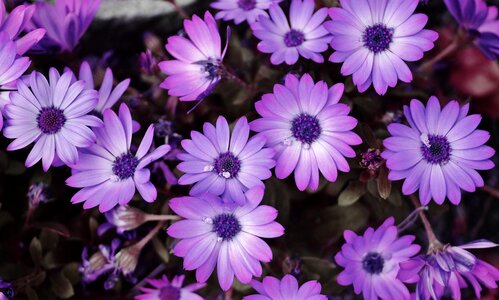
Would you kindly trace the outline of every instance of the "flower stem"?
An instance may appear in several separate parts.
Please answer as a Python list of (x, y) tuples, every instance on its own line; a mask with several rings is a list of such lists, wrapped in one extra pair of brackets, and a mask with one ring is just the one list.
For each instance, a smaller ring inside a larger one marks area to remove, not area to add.
[(142, 249), (158, 232), (161, 228), (166, 222), (167, 221), (161, 221), (141, 240), (135, 245), (139, 248), (137, 249)]
[(499, 199), (499, 190), (493, 187), (486, 185), (480, 188), (482, 189), (482, 190), (488, 193), (492, 196)]
[(179, 216), (173, 215), (162, 215), (146, 214), (145, 217), (145, 222), (152, 221), (172, 221), (179, 220), (180, 218)]
[(422, 64), (419, 68), (419, 71), (425, 71), (431, 67), (436, 63), (440, 61), (448, 56), (458, 49), (461, 43), (460, 39), (459, 38), (455, 38), (451, 43), (435, 56), (431, 59)]
[(424, 211), (429, 209), (428, 208), (427, 206), (421, 206), (419, 207), (418, 207), (412, 212), (400, 223), (397, 226), (399, 232), (402, 232), (414, 224), (420, 211)]
[(167, 2), (169, 2), (173, 5), (174, 5), (175, 10), (185, 19), (189, 19), (189, 15), (186, 12), (182, 6), (178, 5), (176, 0), (167, 0)]
[[(431, 226), (431, 225), (424, 212), (424, 210), (419, 210), (418, 214), (423, 224), (428, 237), (429, 243), (429, 251), (442, 245), (440, 242), (437, 238)], [(409, 196), (416, 209), (417, 209), (422, 206), (421, 205), (417, 197), (413, 194)]]
[(242, 87), (250, 91), (253, 91), (254, 87), (250, 84), (245, 81), (232, 72), (227, 69), (228, 68), (224, 66), (223, 69), (223, 74), (226, 79), (234, 81)]

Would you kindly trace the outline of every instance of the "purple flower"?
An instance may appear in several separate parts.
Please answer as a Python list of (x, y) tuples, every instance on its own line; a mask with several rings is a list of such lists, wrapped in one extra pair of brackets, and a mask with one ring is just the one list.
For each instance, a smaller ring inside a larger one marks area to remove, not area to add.
[(395, 87), (399, 78), (402, 82), (411, 82), (413, 77), (410, 70), (404, 61), (416, 61), (422, 58), (424, 52), (432, 49), (438, 36), (436, 32), (423, 29), (429, 18), (423, 14), (413, 14), (419, 2), (418, 0), (384, 0), (380, 1), (362, 0), (340, 0), (341, 8), (330, 8), (329, 13), (332, 20), (324, 25), (333, 35), (331, 46), (335, 51), (331, 56), (329, 60), (337, 63), (344, 62), (340, 72), (345, 76), (353, 74), (353, 81), (360, 92), (363, 92), (373, 84), (377, 94), (384, 95), (388, 87)]
[(5, 282), (0, 279), (0, 300), (10, 300), (14, 298), (14, 291), (12, 287), (12, 284)]
[(170, 236), (181, 240), (174, 246), (174, 255), (184, 258), (184, 269), (189, 270), (196, 270), (196, 277), (199, 282), (206, 282), (216, 266), (219, 284), (223, 290), (228, 290), (231, 286), (235, 275), (239, 281), (246, 284), (250, 282), (253, 276), (261, 277), (262, 269), (260, 262), (270, 262), (272, 258), (272, 252), (270, 248), (260, 237), (267, 238), (274, 238), (283, 235), (284, 229), (280, 224), (274, 221), (277, 216), (277, 210), (269, 206), (259, 205), (263, 197), (264, 187), (256, 187), (246, 191), (247, 203), (243, 206), (237, 206), (225, 203), (220, 198), (206, 194), (201, 198), (187, 197), (173, 198), (169, 203), (171, 209), (185, 219), (172, 224), (167, 231)]
[(176, 276), (170, 281), (165, 274), (161, 279), (146, 279), (147, 283), (148, 283), (154, 288), (139, 288), (144, 293), (135, 297), (135, 300), (152, 300), (163, 299), (170, 300), (168, 299), (181, 300), (203, 300), (204, 298), (194, 293), (197, 290), (202, 288), (206, 286), (206, 284), (200, 283), (191, 284), (184, 287), (182, 287), (185, 277), (184, 275)]
[(327, 16), (327, 8), (322, 8), (314, 13), (314, 0), (292, 0), (289, 15), (289, 23), (283, 11), (278, 4), (271, 5), (269, 10), (270, 14), (270, 18), (264, 15), (260, 15), (257, 22), (252, 24), (253, 34), (262, 41), (258, 45), (258, 50), (264, 53), (272, 53), (270, 60), (275, 66), (284, 62), (289, 65), (295, 64), (300, 56), (321, 63), (325, 60), (320, 53), (327, 50), (331, 37), (323, 25), (323, 23)]
[(46, 35), (36, 47), (46, 50), (56, 50), (61, 52), (72, 51), (76, 46), (78, 42), (87, 30), (94, 18), (102, 0), (55, 0), (55, 3), (39, 2), (35, 2), (36, 10), (31, 20), (28, 25), (29, 29), (44, 28), (46, 31)]
[(260, 15), (268, 16), (266, 11), (272, 4), (281, 2), (283, 0), (218, 0), (212, 3), (210, 7), (220, 10), (215, 16), (218, 19), (222, 19), (226, 21), (230, 20), (234, 20), (234, 24), (239, 24), (244, 21), (246, 21), (251, 24), (255, 22)]
[(86, 89), (83, 81), (74, 81), (74, 74), (66, 71), (61, 77), (56, 69), (51, 68), (49, 74), (49, 82), (41, 73), (33, 72), (25, 81), (21, 80), (17, 81), (17, 91), (11, 92), (10, 97), (11, 103), (5, 106), (6, 124), (4, 131), (5, 138), (16, 139), (6, 148), (10, 151), (21, 149), (34, 142), (34, 146), (26, 159), (26, 166), (31, 167), (41, 159), (46, 172), (55, 160), (59, 160), (68, 165), (75, 164), (79, 157), (77, 148), (84, 148), (93, 144), (96, 138), (95, 133), (88, 127), (95, 127), (102, 126), (102, 122), (96, 117), (87, 114), (94, 109), (97, 102), (97, 94), (95, 90)]
[(233, 201), (242, 206), (245, 202), (244, 191), (256, 186), (265, 187), (262, 181), (271, 177), (271, 169), (276, 164), (273, 159), (274, 153), (273, 149), (264, 148), (265, 140), (264, 136), (249, 138), (250, 128), (245, 117), (239, 119), (233, 129), (231, 135), (228, 123), (224, 117), (220, 116), (217, 120), (216, 127), (209, 123), (205, 123), (203, 127), (204, 135), (196, 131), (191, 131), (191, 139), (182, 140), (182, 145), (186, 152), (177, 156), (182, 162), (176, 168), (186, 173), (177, 182), (182, 185), (197, 183), (190, 189), (190, 195), (197, 196), (207, 193), (222, 197), (225, 203)]
[(481, 290), (480, 283), (490, 289), (496, 289), (499, 278), (499, 270), (493, 266), (479, 259), (465, 249), (490, 248), (495, 247), (498, 245), (486, 240), (479, 240), (461, 246), (441, 245), (436, 249), (432, 249), (429, 254), (421, 255), (405, 262), (401, 263), (401, 269), (399, 275), (399, 279), (409, 283), (417, 283), (416, 294), (416, 299), (420, 300), (439, 299), (444, 296), (446, 290), (450, 290), (453, 299), (461, 299), (461, 293), (460, 289), (468, 286), (467, 281), (471, 284), (474, 289), (477, 298), (479, 299)]
[(499, 51), (499, 31), (498, 8), (494, 6), (487, 7), (485, 1), (481, 0), (444, 0), (445, 3), (450, 12), (459, 24), (469, 32), (471, 36), (476, 38), (475, 43), (486, 57), (492, 60), (498, 59)]
[(359, 236), (349, 230), (344, 231), (344, 237), (346, 241), (341, 250), (335, 257), (336, 262), (341, 266), (345, 268), (338, 276), (337, 280), (340, 285), (347, 286), (353, 284), (355, 294), (363, 293), (364, 300), (375, 300), (379, 298), (386, 299), (409, 299), (409, 292), (406, 286), (397, 278), (400, 268), (400, 263), (408, 260), (420, 250), (420, 246), (412, 243), (416, 237), (407, 235), (401, 237), (397, 237), (398, 233), (397, 228), (394, 224), (394, 220), (391, 216), (376, 230), (370, 227), (365, 231), (363, 236)]
[(266, 276), (261, 283), (253, 279), (250, 285), (260, 294), (256, 295), (252, 295), (244, 297), (243, 300), (286, 300), (290, 299), (297, 300), (327, 300), (326, 296), (320, 294), (321, 290), (321, 284), (314, 280), (309, 281), (305, 283), (300, 287), (299, 287), (297, 279), (289, 274), (284, 276), (280, 282), (277, 278), (270, 276)]
[[(7, 15), (6, 9), (4, 1), (0, 1), (0, 32), (5, 32), (9, 37), (16, 44), (17, 54), (22, 55), (42, 39), (45, 34), (45, 29), (36, 29), (31, 31), (20, 37), (21, 32), (25, 31), (27, 25), (35, 11), (35, 5), (20, 5), (13, 9), (11, 13)], [(0, 45), (4, 45), (1, 42)]]
[(326, 83), (322, 81), (314, 83), (310, 75), (306, 74), (299, 79), (293, 75), (287, 75), (285, 79), (285, 85), (278, 84), (274, 85), (274, 94), (264, 94), (261, 100), (255, 103), (256, 110), (263, 117), (254, 121), (250, 125), (252, 130), (260, 132), (258, 136), (264, 136), (267, 140), (267, 146), (276, 149), (276, 177), (280, 179), (285, 178), (295, 171), (295, 181), (299, 190), (304, 190), (308, 187), (312, 189), (317, 189), (319, 184), (319, 170), (326, 179), (332, 182), (336, 180), (338, 170), (348, 173), (350, 169), (345, 157), (355, 157), (355, 152), (349, 145), (357, 145), (362, 142), (359, 136), (351, 131), (357, 125), (357, 120), (352, 117), (348, 116), (350, 109), (347, 105), (338, 103), (343, 93), (344, 88), (343, 84), (336, 84), (329, 89)]
[(160, 62), (158, 66), (168, 77), (162, 82), (160, 86), (168, 91), (169, 95), (174, 96), (178, 96), (181, 101), (186, 101), (201, 100), (209, 94), (220, 80), (223, 72), (223, 68), (222, 61), (226, 53), (229, 34), (227, 36), (227, 42), (222, 53), (220, 34), (217, 27), (216, 21), (210, 13), (206, 12), (203, 20), (194, 14), (192, 20), (184, 20), (184, 28), (189, 39), (181, 36), (171, 36), (164, 48), (176, 59)]
[(390, 170), (388, 178), (392, 180), (405, 179), (402, 189), (404, 194), (409, 195), (419, 190), (419, 196), (423, 205), (427, 205), (432, 198), (437, 204), (442, 204), (447, 196), (454, 205), (459, 204), (461, 197), (461, 189), (470, 192), (475, 191), (475, 187), (480, 187), (484, 185), (483, 180), (477, 170), (485, 170), (494, 168), (494, 164), (490, 159), (495, 153), (494, 149), (483, 144), (489, 139), (490, 135), (487, 131), (476, 129), (481, 119), (481, 115), (473, 115), (467, 116), (469, 104), (460, 108), (457, 101), (452, 101), (441, 110), (439, 100), (434, 96), (429, 99), (426, 108), (419, 100), (413, 99), (409, 106), (404, 106), (405, 116), (409, 122), (409, 126), (401, 124), (389, 124), (388, 129), (392, 136), (384, 140), (385, 151), (381, 154), (387, 161), (386, 165)]
[(157, 190), (150, 181), (150, 171), (145, 166), (165, 155), (170, 149), (170, 145), (162, 145), (147, 155), (151, 147), (154, 133), (154, 126), (150, 125), (136, 153), (132, 154), (130, 150), (132, 137), (132, 120), (130, 111), (126, 105), (122, 104), (119, 110), (119, 116), (109, 108), (103, 112), (104, 127), (96, 129), (97, 142), (80, 153), (80, 160), (75, 164), (70, 165), (73, 170), (73, 175), (66, 180), (66, 184), (72, 187), (81, 188), (71, 199), (72, 203), (78, 203), (85, 202), (83, 206), (86, 209), (98, 206), (101, 212), (105, 212), (117, 205), (125, 205), (131, 200), (137, 189), (145, 201), (154, 202), (157, 196)]

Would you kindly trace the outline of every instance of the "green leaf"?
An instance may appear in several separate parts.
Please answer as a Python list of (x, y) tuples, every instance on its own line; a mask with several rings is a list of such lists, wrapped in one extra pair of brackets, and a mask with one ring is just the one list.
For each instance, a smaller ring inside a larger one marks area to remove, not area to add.
[(71, 234), (68, 228), (64, 225), (60, 223), (54, 222), (36, 222), (38, 223), (33, 223), (32, 226), (33, 227), (50, 231), (54, 232), (66, 238), (71, 236)]
[(379, 195), (381, 198), (386, 199), (390, 196), (392, 187), (391, 183), (392, 182), (388, 180), (388, 170), (385, 164), (383, 164), (380, 168), (377, 180), (377, 184)]
[(335, 273), (336, 265), (330, 260), (323, 259), (315, 257), (302, 257), (302, 270), (308, 275), (312, 278), (326, 280), (332, 277)]
[(353, 181), (348, 184), (348, 185), (346, 189), (341, 192), (338, 198), (338, 205), (343, 206), (348, 206), (353, 204), (359, 200), (366, 192), (366, 188), (365, 183), (357, 181)]
[(24, 163), (17, 161), (11, 160), (5, 170), (5, 174), (8, 175), (19, 175), (23, 174), (26, 170)]
[(28, 286), (26, 286), (25, 290), (24, 288), (24, 293), (25, 293), (28, 299), (29, 300), (37, 300), (39, 299), (37, 294), (36, 291), (32, 288)]
[(81, 274), (79, 270), (80, 264), (79, 262), (72, 262), (67, 264), (63, 267), (62, 271), (64, 275), (73, 285), (79, 283), (81, 280)]
[(165, 244), (157, 237), (156, 237), (152, 239), (153, 245), (153, 246), (157, 254), (162, 260), (166, 265), (169, 261), (170, 256), (169, 255), (168, 251), (166, 248)]
[(42, 230), (40, 234), (40, 242), (42, 246), (43, 249), (47, 250), (51, 250), (57, 247), (57, 245), (59, 241), (59, 236), (56, 232), (46, 230)]
[(42, 246), (38, 238), (34, 237), (31, 241), (29, 249), (31, 257), (33, 261), (37, 266), (41, 264), (42, 260), (42, 255), (43, 249), (42, 251)]
[(61, 272), (59, 272), (52, 274), (50, 278), (51, 286), (52, 291), (60, 298), (65, 299), (67, 299), (73, 296), (74, 296), (74, 290), (72, 285), (68, 278)]

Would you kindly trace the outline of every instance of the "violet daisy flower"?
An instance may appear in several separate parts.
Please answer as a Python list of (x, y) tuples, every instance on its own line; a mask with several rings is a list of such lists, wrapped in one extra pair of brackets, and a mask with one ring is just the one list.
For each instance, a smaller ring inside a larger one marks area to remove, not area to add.
[(211, 2), (211, 7), (220, 10), (215, 16), (216, 19), (222, 19), (226, 21), (233, 20), (236, 25), (242, 23), (240, 22), (246, 21), (251, 24), (251, 23), (255, 22), (260, 15), (268, 16), (266, 11), (272, 4), (281, 2), (283, 0), (218, 0), (212, 3)]
[(250, 282), (253, 276), (257, 277), (261, 276), (262, 270), (260, 262), (269, 262), (272, 258), (272, 252), (269, 246), (260, 238), (275, 238), (283, 235), (284, 229), (280, 224), (274, 221), (277, 216), (277, 210), (269, 206), (263, 205), (259, 206), (264, 194), (264, 187), (256, 187), (246, 191), (247, 203), (243, 206), (237, 206), (225, 203), (218, 197), (205, 194), (202, 198), (188, 197), (173, 198), (169, 203), (171, 209), (185, 219), (172, 224), (167, 231), (170, 236), (181, 240), (174, 246), (174, 255), (184, 258), (184, 269), (189, 270), (196, 270), (196, 277), (199, 282), (204, 282), (210, 277), (216, 265), (219, 284), (223, 290), (228, 290), (231, 286), (235, 275), (239, 281), (246, 284)]
[(216, 21), (210, 13), (206, 12), (204, 16), (204, 20), (195, 15), (193, 16), (192, 20), (184, 20), (184, 28), (189, 39), (181, 36), (175, 36), (169, 37), (165, 48), (175, 59), (160, 62), (158, 65), (162, 72), (166, 74), (167, 78), (162, 82), (160, 86), (168, 91), (169, 95), (174, 96), (178, 96), (181, 101), (188, 101), (201, 100), (211, 93), (215, 86), (221, 79), (223, 72), (223, 66), (222, 61), (226, 53), (229, 37), (229, 28), (227, 32), (227, 39), (225, 47), (222, 52), (220, 35), (217, 26)]
[(217, 120), (216, 127), (209, 123), (205, 123), (203, 127), (204, 135), (196, 131), (191, 131), (191, 139), (181, 141), (182, 146), (187, 153), (182, 153), (177, 156), (182, 162), (176, 167), (185, 173), (177, 182), (182, 185), (197, 183), (190, 189), (190, 195), (197, 196), (207, 193), (222, 197), (225, 202), (235, 202), (242, 206), (245, 202), (244, 192), (253, 187), (258, 186), (264, 187), (263, 180), (271, 177), (271, 168), (275, 165), (273, 149), (264, 148), (265, 140), (264, 136), (249, 138), (250, 127), (245, 116), (239, 119), (233, 129), (231, 134), (228, 123), (224, 117), (220, 116)]
[(0, 279), (0, 300), (10, 300), (14, 298), (14, 290), (11, 283), (5, 282)]
[(96, 106), (98, 94), (95, 90), (86, 89), (83, 81), (74, 81), (74, 74), (66, 71), (61, 77), (56, 69), (51, 68), (49, 74), (49, 81), (40, 73), (34, 72), (25, 80), (17, 80), (17, 91), (9, 93), (11, 102), (5, 106), (6, 124), (4, 131), (5, 138), (15, 139), (6, 149), (10, 151), (21, 149), (34, 142), (33, 147), (26, 160), (25, 164), (29, 168), (42, 159), (43, 168), (46, 172), (55, 160), (59, 160), (68, 165), (75, 164), (79, 157), (77, 148), (85, 148), (93, 144), (97, 138), (94, 133), (89, 127), (101, 127), (103, 122), (96, 117), (87, 114)]
[(499, 278), (499, 270), (495, 267), (481, 260), (465, 249), (490, 248), (495, 247), (499, 245), (486, 240), (479, 240), (461, 246), (441, 245), (434, 249), (430, 250), (429, 254), (421, 255), (410, 260), (400, 264), (401, 268), (398, 278), (407, 283), (417, 283), (416, 294), (416, 300), (441, 299), (449, 290), (453, 299), (461, 299), (461, 288), (466, 288), (469, 282), (474, 289), (477, 298), (480, 299), (481, 288), (480, 283), (490, 289), (496, 289)]
[(140, 290), (144, 293), (135, 297), (135, 300), (167, 300), (171, 299), (178, 300), (203, 300), (204, 298), (194, 293), (197, 290), (202, 288), (207, 285), (203, 283), (196, 283), (192, 284), (182, 287), (185, 277), (185, 275), (176, 276), (170, 281), (165, 274), (161, 279), (146, 279), (147, 283), (149, 283), (153, 288), (147, 288), (141, 287)]
[(300, 56), (321, 63), (325, 60), (320, 53), (327, 50), (331, 37), (323, 25), (323, 23), (327, 16), (327, 8), (322, 8), (314, 13), (315, 0), (292, 0), (289, 15), (289, 23), (283, 11), (278, 4), (272, 4), (269, 10), (270, 18), (264, 15), (260, 15), (257, 21), (251, 25), (254, 35), (261, 40), (257, 47), (260, 52), (267, 53), (272, 53), (270, 60), (272, 64), (277, 65), (284, 62), (289, 65), (295, 64)]
[(495, 150), (483, 144), (489, 139), (490, 135), (487, 131), (476, 129), (482, 117), (478, 114), (467, 116), (469, 104), (460, 108), (458, 102), (454, 100), (449, 103), (441, 110), (439, 100), (434, 96), (429, 99), (426, 108), (419, 100), (413, 99), (409, 106), (404, 106), (405, 117), (409, 121), (409, 126), (401, 124), (389, 124), (388, 129), (392, 136), (384, 140), (384, 145), (386, 149), (381, 156), (387, 160), (386, 165), (390, 171), (388, 178), (392, 180), (398, 180), (405, 179), (402, 189), (404, 194), (409, 195), (419, 190), (419, 196), (422, 204), (426, 206), (432, 198), (437, 204), (442, 204), (447, 196), (454, 205), (460, 204), (461, 196), (461, 189), (470, 192), (475, 191), (475, 187), (480, 187), (484, 185), (483, 180), (477, 170), (486, 170), (494, 168), (494, 163), (489, 159), (494, 155)]
[(290, 299), (297, 300), (327, 300), (326, 296), (320, 294), (321, 290), (321, 284), (314, 280), (309, 281), (305, 283), (300, 287), (299, 287), (297, 279), (293, 276), (287, 273), (281, 281), (273, 276), (266, 276), (261, 283), (255, 280), (251, 280), (251, 286), (260, 294), (245, 296), (242, 300), (286, 300)]
[(409, 292), (406, 286), (397, 278), (400, 268), (400, 263), (406, 261), (419, 252), (420, 246), (412, 243), (416, 237), (408, 235), (397, 238), (398, 232), (396, 225), (395, 227), (393, 217), (390, 217), (376, 230), (370, 227), (364, 232), (362, 237), (349, 230), (344, 231), (344, 237), (346, 241), (341, 250), (335, 257), (336, 262), (341, 266), (345, 268), (338, 276), (337, 280), (340, 285), (347, 286), (353, 284), (355, 294), (363, 293), (364, 300), (375, 300), (379, 298), (396, 300), (409, 299)]
[(39, 2), (35, 2), (36, 8), (35, 12), (28, 25), (28, 29), (44, 28), (46, 31), (46, 35), (36, 47), (44, 50), (71, 51), (74, 49), (83, 35), (87, 30), (94, 18), (102, 0), (55, 0), (55, 3)]
[(99, 205), (100, 212), (105, 212), (117, 205), (125, 205), (131, 200), (137, 189), (145, 201), (152, 202), (156, 200), (157, 190), (150, 181), (150, 171), (145, 166), (165, 155), (170, 149), (170, 145), (163, 145), (148, 154), (152, 144), (154, 132), (154, 126), (150, 125), (135, 154), (131, 154), (132, 126), (131, 112), (125, 104), (121, 104), (118, 115), (110, 109), (105, 110), (103, 115), (104, 126), (95, 130), (97, 137), (97, 142), (80, 154), (80, 159), (76, 164), (72, 164), (73, 175), (66, 180), (66, 184), (72, 187), (81, 188), (71, 199), (72, 204), (84, 202), (83, 208), (88, 209)]
[(329, 13), (332, 21), (326, 22), (325, 26), (333, 35), (331, 46), (335, 51), (328, 60), (338, 63), (343, 62), (341, 73), (345, 76), (353, 74), (353, 81), (360, 92), (364, 92), (372, 83), (378, 95), (384, 95), (388, 87), (395, 87), (399, 78), (402, 82), (411, 82), (413, 77), (410, 70), (404, 61), (416, 61), (422, 58), (424, 52), (432, 49), (438, 36), (436, 32), (423, 29), (429, 18), (423, 14), (413, 14), (418, 4), (419, 0), (384, 0), (380, 1), (368, 0), (340, 0), (341, 8), (330, 8)]
[(295, 181), (299, 190), (304, 190), (308, 187), (312, 189), (317, 189), (319, 184), (319, 170), (327, 180), (332, 182), (336, 181), (338, 170), (348, 173), (350, 169), (345, 157), (355, 157), (355, 152), (350, 146), (361, 144), (360, 136), (351, 131), (357, 124), (357, 120), (348, 115), (350, 109), (347, 105), (338, 103), (343, 94), (344, 86), (340, 83), (328, 88), (327, 84), (322, 81), (314, 83), (310, 75), (306, 74), (299, 79), (293, 75), (286, 76), (284, 85), (278, 84), (274, 85), (274, 94), (264, 94), (261, 100), (255, 103), (255, 108), (262, 117), (250, 123), (251, 129), (260, 133), (256, 136), (264, 136), (267, 140), (267, 146), (276, 150), (276, 177), (280, 179), (286, 178), (294, 171)]
[(486, 57), (492, 60), (497, 59), (499, 52), (499, 31), (498, 8), (494, 6), (487, 7), (485, 1), (481, 0), (444, 0), (445, 3), (450, 12), (459, 24), (469, 32), (471, 36), (475, 38), (475, 43)]

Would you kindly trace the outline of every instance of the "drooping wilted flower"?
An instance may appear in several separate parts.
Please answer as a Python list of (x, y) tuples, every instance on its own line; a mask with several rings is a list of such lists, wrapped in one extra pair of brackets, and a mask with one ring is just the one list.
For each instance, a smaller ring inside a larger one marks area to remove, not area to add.
[(335, 51), (328, 60), (338, 63), (344, 62), (340, 73), (345, 76), (353, 74), (353, 81), (360, 92), (364, 92), (372, 84), (378, 94), (382, 95), (386, 93), (388, 86), (395, 87), (399, 78), (402, 82), (411, 82), (413, 77), (411, 71), (404, 61), (416, 61), (422, 58), (424, 52), (432, 49), (438, 36), (436, 32), (423, 29), (427, 22), (428, 18), (425, 14), (413, 14), (420, 0), (395, 0), (379, 1), (357, 0), (340, 0), (341, 8), (330, 8), (329, 13), (332, 21), (326, 22), (325, 26), (333, 35), (331, 46)]
[(191, 197), (181, 197), (170, 200), (169, 204), (172, 210), (185, 219), (172, 224), (167, 231), (170, 236), (181, 240), (174, 246), (174, 255), (184, 258), (184, 269), (189, 270), (196, 270), (196, 277), (199, 282), (206, 282), (217, 265), (218, 280), (222, 289), (227, 291), (231, 286), (235, 275), (241, 283), (249, 283), (253, 276), (260, 277), (262, 272), (260, 261), (269, 262), (272, 258), (272, 252), (270, 248), (260, 237), (267, 238), (274, 238), (283, 235), (284, 229), (280, 224), (274, 221), (277, 216), (277, 210), (269, 206), (259, 205), (262, 200), (264, 192), (264, 187), (256, 187), (247, 191), (245, 195), (247, 200), (244, 206), (237, 206), (225, 203), (220, 198), (209, 195), (204, 195), (199, 198)]
[(117, 232), (122, 233), (126, 231), (132, 230), (137, 228), (146, 222), (146, 214), (141, 210), (127, 205), (123, 205), (114, 208), (104, 214), (109, 223), (116, 227)]
[(250, 127), (245, 117), (239, 118), (231, 134), (228, 123), (224, 117), (220, 116), (217, 120), (216, 127), (209, 123), (204, 123), (204, 135), (196, 131), (191, 131), (191, 139), (182, 140), (182, 146), (187, 153), (182, 153), (177, 156), (182, 162), (176, 167), (185, 173), (177, 182), (182, 185), (196, 183), (190, 190), (190, 195), (195, 195), (211, 194), (219, 196), (226, 202), (235, 202), (242, 206), (246, 201), (243, 193), (249, 189), (256, 186), (264, 187), (263, 180), (271, 177), (270, 169), (275, 165), (273, 149), (264, 148), (265, 140), (264, 136), (249, 138)]
[(270, 60), (273, 64), (277, 65), (284, 62), (289, 65), (295, 64), (300, 56), (314, 61), (320, 63), (324, 62), (324, 58), (320, 53), (327, 50), (331, 37), (323, 25), (323, 23), (327, 16), (327, 8), (322, 8), (314, 13), (315, 0), (292, 0), (289, 15), (289, 23), (283, 11), (278, 4), (271, 5), (269, 9), (270, 17), (263, 15), (259, 16), (257, 22), (252, 24), (253, 34), (261, 40), (257, 47), (260, 52), (267, 53), (272, 53)]
[(36, 207), (41, 203), (45, 203), (49, 201), (51, 199), (48, 192), (48, 186), (46, 183), (42, 182), (36, 182), (32, 184), (31, 184), (28, 190), (28, 191), (27, 195), (30, 207)]
[(348, 172), (350, 168), (345, 157), (355, 157), (355, 152), (350, 146), (360, 144), (361, 140), (359, 136), (351, 131), (357, 124), (357, 120), (348, 115), (350, 109), (347, 105), (338, 103), (343, 94), (344, 84), (336, 84), (330, 88), (322, 81), (314, 83), (310, 75), (306, 74), (300, 79), (291, 74), (286, 76), (284, 85), (278, 84), (274, 85), (274, 94), (264, 94), (261, 100), (255, 103), (255, 109), (263, 117), (254, 121), (250, 124), (252, 130), (260, 132), (257, 136), (262, 136), (266, 138), (268, 147), (272, 147), (276, 152), (276, 177), (280, 179), (286, 178), (294, 171), (295, 181), (299, 190), (304, 190), (308, 187), (312, 189), (317, 189), (319, 184), (319, 170), (326, 179), (332, 182), (336, 181), (338, 170)]
[(110, 109), (104, 110), (104, 126), (95, 130), (97, 137), (97, 142), (80, 154), (80, 159), (77, 163), (69, 165), (75, 173), (65, 181), (70, 187), (83, 188), (71, 198), (72, 203), (84, 203), (83, 207), (86, 209), (98, 206), (101, 212), (105, 212), (117, 205), (125, 205), (131, 200), (137, 189), (145, 201), (152, 202), (157, 198), (157, 190), (150, 181), (150, 172), (145, 166), (165, 155), (170, 149), (170, 145), (163, 145), (148, 154), (151, 147), (154, 133), (154, 126), (150, 125), (135, 155), (130, 152), (132, 136), (132, 120), (130, 111), (125, 104), (121, 104), (118, 115)]
[(119, 239), (114, 239), (110, 246), (103, 245), (99, 245), (99, 251), (95, 252), (92, 256), (88, 257), (88, 249), (84, 248), (82, 255), (82, 262), (79, 268), (80, 273), (82, 273), (83, 281), (85, 283), (90, 283), (94, 281), (102, 275), (109, 275), (104, 284), (104, 289), (112, 289), (116, 284), (120, 272), (115, 263), (115, 254), (120, 245)]
[(423, 205), (427, 205), (432, 198), (437, 204), (442, 204), (447, 196), (452, 204), (459, 204), (461, 197), (461, 189), (472, 193), (477, 186), (482, 187), (484, 183), (480, 175), (476, 170), (485, 170), (494, 168), (494, 164), (490, 159), (495, 153), (494, 149), (484, 145), (491, 135), (486, 131), (476, 129), (481, 119), (481, 115), (474, 115), (466, 116), (469, 108), (468, 104), (460, 108), (457, 101), (451, 101), (441, 110), (439, 100), (435, 97), (431, 97), (426, 107), (418, 100), (413, 99), (409, 106), (404, 106), (404, 112), (409, 125), (397, 124), (390, 124), (387, 129), (393, 136), (384, 140), (385, 151), (381, 154), (387, 161), (386, 165), (390, 170), (388, 178), (392, 180), (405, 179), (402, 189), (404, 194), (409, 195), (419, 190), (419, 196)]
[(12, 300), (14, 297), (14, 291), (11, 283), (5, 282), (0, 279), (0, 300)]
[(314, 280), (309, 281), (300, 286), (299, 287), (297, 279), (293, 276), (288, 274), (284, 276), (282, 280), (269, 276), (264, 277), (261, 283), (252, 279), (251, 286), (260, 294), (245, 296), (242, 300), (285, 300), (289, 299), (298, 300), (325, 300), (329, 299), (325, 295), (321, 295), (321, 284)]
[(135, 297), (135, 300), (167, 300), (171, 299), (178, 300), (203, 300), (204, 298), (194, 293), (197, 290), (202, 288), (207, 285), (203, 283), (198, 283), (190, 284), (186, 286), (182, 287), (185, 277), (185, 275), (176, 276), (170, 281), (166, 275), (163, 275), (163, 277), (159, 279), (146, 279), (147, 283), (151, 285), (151, 288), (147, 288), (141, 287), (140, 290), (144, 293)]
[(409, 299), (409, 292), (406, 286), (397, 278), (400, 268), (400, 263), (406, 261), (419, 252), (420, 246), (412, 243), (416, 237), (409, 235), (398, 237), (398, 231), (396, 226), (394, 226), (394, 220), (391, 216), (378, 229), (368, 228), (361, 237), (349, 230), (344, 231), (344, 237), (346, 242), (339, 253), (335, 257), (336, 262), (341, 266), (345, 268), (338, 276), (337, 280), (339, 284), (344, 286), (353, 285), (355, 294), (363, 293), (364, 300), (375, 300), (379, 298), (386, 299)]
[(218, 0), (210, 4), (212, 8), (219, 10), (215, 16), (216, 19), (222, 19), (226, 21), (233, 20), (236, 25), (242, 23), (240, 22), (246, 21), (251, 24), (257, 20), (260, 15), (268, 16), (267, 11), (272, 4), (281, 2), (283, 0)]

